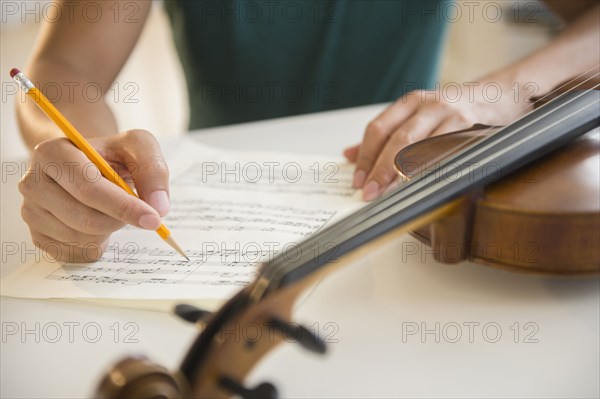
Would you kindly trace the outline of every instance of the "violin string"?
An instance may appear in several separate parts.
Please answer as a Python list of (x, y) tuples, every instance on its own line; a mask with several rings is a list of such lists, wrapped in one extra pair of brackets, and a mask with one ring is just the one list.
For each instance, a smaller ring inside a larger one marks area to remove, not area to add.
[[(555, 99), (566, 95), (571, 92), (575, 90), (582, 85), (598, 76), (600, 73), (600, 66), (597, 65), (593, 67), (574, 77), (563, 83), (541, 97), (536, 99), (534, 102), (529, 103), (520, 110), (505, 118), (506, 123), (509, 123), (509, 121), (513, 121), (516, 116), (520, 115), (523, 110), (542, 102), (555, 93), (566, 87), (576, 81), (580, 78), (595, 70), (599, 70), (589, 77), (556, 97)], [(493, 130), (496, 127), (491, 127), (486, 130)], [(592, 88), (587, 90), (593, 90)], [(594, 87), (598, 87), (597, 85)]]
[[(600, 70), (600, 64), (593, 67), (574, 77), (560, 85), (556, 87), (551, 91), (547, 93), (543, 96), (535, 100), (532, 104), (535, 104), (541, 102), (551, 95), (574, 82), (578, 79), (582, 77), (595, 70)], [(597, 72), (592, 76), (588, 77), (585, 81), (581, 82), (572, 88), (565, 92), (565, 94), (575, 89), (580, 86), (584, 83), (597, 76), (598, 76), (599, 72)]]
[[(396, 196), (397, 190), (392, 191), (383, 199), (388, 201), (378, 201), (378, 203), (374, 203), (375, 207), (366, 207), (356, 212), (353, 216), (353, 220), (347, 225), (343, 226), (339, 225), (322, 231), (316, 234), (312, 237), (306, 240), (308, 244), (324, 237), (324, 234), (331, 234), (335, 233), (336, 236), (345, 231), (359, 227), (365, 217), (371, 218), (386, 212), (392, 206), (398, 202), (403, 200), (405, 195), (423, 194), (421, 188), (415, 193), (413, 188), (407, 190), (401, 190), (404, 196), (399, 199), (389, 199)], [(481, 154), (492, 147), (501, 145), (503, 141), (507, 140), (547, 115), (547, 113), (535, 118), (524, 125), (517, 128), (512, 132), (496, 137), (494, 135), (490, 136), (490, 140), (484, 140), (476, 145), (472, 146), (457, 154), (447, 163), (450, 163), (457, 158), (464, 158), (471, 159)], [(271, 266), (269, 267), (262, 267), (259, 274), (267, 278), (270, 287), (273, 282), (273, 276), (272, 272), (285, 274), (293, 266), (288, 264), (279, 265), (273, 260), (262, 266)], [(553, 112), (557, 111), (568, 104), (576, 100), (592, 89), (584, 91), (564, 104), (560, 104)], [(542, 133), (547, 129), (542, 129), (531, 134), (532, 137)], [(577, 87), (591, 79), (590, 78), (577, 85), (572, 89), (568, 91), (571, 92)], [(266, 277), (266, 273), (271, 274), (271, 278)], [(598, 83), (594, 88), (599, 87)], [(555, 98), (555, 100), (564, 95)], [(336, 231), (342, 228), (342, 231)]]
[[(505, 118), (508, 124), (525, 109), (536, 105), (542, 102), (555, 93), (570, 85), (578, 79), (596, 70), (600, 70), (600, 65), (596, 65), (563, 83), (541, 97), (530, 103), (519, 111)], [(494, 130), (503, 128), (500, 126), (490, 126), (479, 130), (480, 134), (475, 136), (469, 137), (461, 143), (459, 150), (468, 147), (480, 140), (480, 136), (489, 133)], [(429, 165), (434, 165), (454, 154), (458, 153), (456, 148), (453, 148), (438, 154), (433, 158), (429, 160)], [(574, 86), (565, 92), (555, 97), (556, 99), (575, 90), (582, 85), (598, 76), (600, 72), (596, 72), (583, 81)], [(397, 187), (399, 183), (399, 177), (395, 177), (389, 184)], [(598, 84), (595, 87), (588, 90), (592, 90), (598, 87)], [(385, 193), (392, 191), (388, 189)], [(410, 180), (408, 176), (405, 177)]]
[[(455, 154), (450, 158), (443, 163), (434, 169), (445, 169), (449, 167), (454, 167), (457, 163), (470, 161), (484, 152), (495, 146), (500, 146), (502, 143), (511, 139), (525, 129), (537, 122), (546, 117), (548, 113), (544, 113), (523, 125), (514, 129), (514, 131), (504, 134), (498, 136), (495, 134), (464, 150)], [(576, 96), (563, 104), (558, 105), (552, 112), (556, 112), (565, 107), (570, 103), (577, 100), (588, 92), (600, 87), (600, 83), (595, 85), (590, 90), (583, 90)], [(542, 133), (548, 129), (544, 128), (530, 134), (532, 137)], [(553, 100), (553, 101), (558, 99), (560, 96)]]
[[(408, 205), (403, 203), (408, 200), (412, 203), (418, 203), (422, 199), (441, 191), (448, 183), (445, 178), (440, 178), (412, 194), (400, 196), (400, 198), (385, 198), (375, 205), (382, 205), (380, 209), (368, 209), (374, 211), (367, 215), (360, 211), (341, 227), (343, 220), (337, 223), (338, 230), (343, 227), (342, 231), (336, 231), (335, 225), (321, 232), (335, 237), (332, 242), (341, 242), (359, 234), (375, 224), (382, 222)], [(518, 131), (523, 136), (499, 149), (501, 141), (490, 139), (477, 151), (466, 154), (467, 160), (476, 158), (480, 164), (488, 164), (501, 155), (527, 144), (560, 122), (572, 117), (573, 113), (563, 116), (560, 120), (526, 135), (522, 134), (524, 129), (548, 116), (549, 112), (554, 113), (579, 99), (589, 91), (586, 90), (550, 111), (543, 113), (524, 125), (516, 128), (510, 135), (514, 137)], [(301, 261), (291, 263), (287, 262), (278, 265), (277, 262), (270, 261), (270, 278), (266, 276), (270, 286), (278, 286), (279, 282), (285, 275), (299, 267), (302, 267), (305, 263)], [(582, 108), (577, 109), (576, 113), (598, 104), (598, 98), (596, 100)], [(453, 175), (456, 169), (461, 169), (460, 165), (455, 164), (445, 175)], [(268, 270), (264, 268), (261, 272), (262, 276)], [(316, 234), (324, 239), (324, 234)], [(370, 226), (364, 226), (366, 221)], [(364, 215), (358, 216), (361, 212)], [(595, 87), (600, 86), (598, 83)], [(310, 238), (307, 242), (311, 242)]]
[[(496, 137), (496, 134), (490, 136), (490, 140), (484, 140), (456, 154), (450, 159), (444, 162), (442, 166), (456, 161), (457, 158), (463, 158), (469, 155), (469, 153), (480, 153), (485, 146), (498, 145), (505, 141), (510, 139), (517, 134), (523, 129), (540, 120), (545, 115), (543, 115), (531, 121), (525, 125), (507, 134), (504, 134)], [(574, 101), (581, 97), (587, 93), (600, 87), (600, 82), (589, 89), (583, 90), (575, 97), (570, 101), (560, 105), (552, 112), (557, 112), (562, 108), (567, 106), (571, 101)], [(590, 77), (576, 86), (572, 89), (558, 96), (548, 103), (552, 102), (561, 98), (572, 92), (576, 91), (575, 88), (594, 78)], [(474, 137), (467, 140), (468, 141), (474, 141), (478, 139)], [(538, 110), (544, 108), (542, 107), (537, 108)], [(485, 130), (487, 132), (493, 128)], [(594, 76), (598, 76), (597, 72)], [(500, 130), (504, 130), (503, 126)], [(523, 116), (526, 117), (529, 113)], [(491, 137), (495, 137), (492, 140)]]
[[(410, 197), (417, 198), (434, 189), (437, 184), (423, 186), (414, 191), (414, 184), (406, 191), (403, 187), (400, 191), (400, 198), (395, 198), (399, 192), (394, 191), (379, 201), (358, 211), (352, 215), (352, 220), (347, 220), (346, 223), (339, 223), (318, 233), (305, 241), (307, 245), (319, 239), (323, 239), (327, 236), (339, 237), (350, 230), (355, 230), (367, 220), (374, 220), (382, 217), (383, 214), (387, 214), (391, 208)], [(454, 157), (467, 161), (483, 155), (485, 152), (501, 145), (505, 138), (512, 137), (516, 135), (533, 124), (546, 117), (548, 113), (546, 112), (523, 125), (516, 128), (515, 131), (504, 135), (499, 138), (494, 135), (478, 145), (468, 149)], [(301, 265), (299, 264), (294, 265), (286, 264), (280, 265), (273, 259), (269, 264), (270, 268), (262, 268), (260, 275), (267, 277), (267, 281), (273, 282), (273, 274), (270, 279), (264, 274), (270, 272), (276, 275), (281, 273), (284, 275), (291, 270)], [(585, 90), (577, 96), (558, 106), (550, 112), (556, 112), (560, 109), (575, 101), (586, 94), (589, 90)], [(545, 132), (549, 128), (543, 128), (519, 140), (524, 144), (528, 140)], [(448, 162), (450, 175), (458, 166), (454, 159)], [(514, 143), (509, 146), (514, 148)]]
[[(543, 128), (526, 136), (518, 141), (502, 148), (498, 152), (503, 152), (505, 153), (518, 146), (527, 144), (528, 141), (550, 129), (553, 126), (544, 126)], [(552, 111), (554, 113), (583, 96), (588, 92), (596, 88), (600, 87), (600, 84), (596, 84), (592, 89), (584, 91), (564, 104), (562, 104)], [(495, 146), (498, 146), (499, 141), (493, 141), (483, 148), (475, 154), (468, 154), (472, 158), (481, 154)], [(547, 115), (542, 115), (529, 123), (527, 125), (517, 129), (513, 132), (505, 136), (510, 137), (515, 136), (518, 132), (523, 130), (526, 127), (542, 119)], [(480, 162), (484, 164), (493, 161), (492, 157), (496, 157), (498, 154), (488, 155), (487, 159), (481, 159)], [(599, 103), (598, 99), (591, 104), (586, 107), (588, 107)], [(560, 121), (565, 120), (572, 115), (563, 116)], [(431, 185), (426, 189), (430, 191), (434, 189), (434, 185)], [(422, 196), (422, 192), (417, 193)]]
[[(519, 111), (506, 117), (506, 123), (510, 124), (523, 110), (533, 106), (533, 107), (567, 86), (596, 69), (600, 69), (600, 66), (595, 66), (567, 81), (541, 97), (530, 103)], [(480, 135), (467, 138), (461, 145), (461, 148), (468, 147), (480, 140), (480, 136), (489, 133), (494, 130), (502, 128), (502, 126), (491, 126), (481, 129)], [(557, 96), (553, 99), (557, 99), (568, 94), (587, 82), (600, 75), (600, 71), (595, 73), (563, 93)], [(455, 153), (456, 153), (456, 147), (436, 155), (436, 157), (430, 160), (430, 164), (435, 164), (440, 162), (438, 161), (445, 159)], [(586, 91), (593, 90), (599, 86), (597, 84), (594, 88), (583, 90)]]
[[(184, 360), (181, 366), (181, 370), (188, 378), (197, 372), (197, 362), (193, 362), (189, 359), (197, 359), (197, 355), (201, 355), (205, 347), (205, 343), (210, 342), (218, 332), (218, 330), (214, 329), (212, 330), (207, 330), (201, 335), (196, 340), (190, 351)], [(551, 127), (549, 126), (538, 130), (531, 135), (520, 138), (518, 142), (512, 143), (510, 146), (500, 149), (504, 152), (508, 152), (517, 147), (523, 144), (526, 144), (526, 141), (532, 138), (529, 136), (538, 136), (542, 134)], [(233, 305), (225, 309), (225, 311), (217, 314), (217, 320), (213, 320), (218, 329), (221, 321), (226, 321), (225, 317), (232, 312), (232, 311), (238, 303), (234, 302)], [(585, 91), (564, 104), (560, 104), (553, 112), (578, 99), (593, 89)], [(548, 114), (543, 112), (543, 115), (534, 119), (534, 121), (526, 124), (526, 125), (514, 130), (519, 131), (544, 117)], [(276, 271), (280, 271), (285, 275), (286, 271), (289, 267), (284, 263), (283, 267), (278, 268)], [(270, 287), (275, 279), (268, 279), (268, 286)], [(565, 116), (560, 119), (561, 121), (571, 117), (573, 113), (569, 115)], [(263, 271), (267, 268), (263, 268), (259, 271), (259, 275), (263, 276)], [(587, 108), (598, 103), (598, 99), (592, 104), (583, 108)], [(226, 315), (219, 320), (218, 315)], [(600, 84), (595, 84), (594, 89), (600, 86)], [(430, 189), (434, 189), (436, 187), (430, 187)], [(381, 217), (381, 213), (377, 216)], [(297, 266), (303, 266), (301, 264)]]
[[(531, 107), (542, 102), (555, 93), (570, 85), (578, 79), (596, 70), (600, 70), (600, 66), (597, 65), (591, 68), (563, 83), (541, 97), (530, 103), (519, 111), (511, 115), (506, 117), (506, 123), (510, 124), (516, 116), (520, 115), (524, 109)], [(489, 133), (494, 130), (500, 129), (504, 126), (489, 126), (489, 127), (481, 129), (480, 134), (475, 136), (469, 137), (461, 143), (460, 149), (468, 148), (470, 146), (480, 140), (480, 136)], [(438, 154), (433, 158), (429, 160), (429, 165), (434, 165), (458, 152), (456, 148), (451, 149)], [(583, 81), (574, 86), (565, 92), (555, 97), (554, 100), (575, 90), (582, 85), (598, 76), (600, 72), (596, 72)], [(384, 193), (389, 193), (395, 188), (399, 186), (399, 178), (397, 175), (390, 183), (393, 189), (387, 189)], [(592, 90), (598, 87), (598, 84), (595, 87), (588, 90)]]

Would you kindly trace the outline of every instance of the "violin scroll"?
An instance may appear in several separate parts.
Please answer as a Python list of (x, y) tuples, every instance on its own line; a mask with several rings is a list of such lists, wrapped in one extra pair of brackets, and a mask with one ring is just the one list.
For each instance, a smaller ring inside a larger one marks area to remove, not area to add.
[(181, 399), (189, 397), (188, 392), (187, 385), (181, 377), (171, 374), (166, 368), (151, 362), (146, 358), (142, 356), (124, 358), (112, 367), (106, 374), (102, 380), (97, 391), (97, 397), (104, 399), (121, 399), (125, 398), (148, 399)]

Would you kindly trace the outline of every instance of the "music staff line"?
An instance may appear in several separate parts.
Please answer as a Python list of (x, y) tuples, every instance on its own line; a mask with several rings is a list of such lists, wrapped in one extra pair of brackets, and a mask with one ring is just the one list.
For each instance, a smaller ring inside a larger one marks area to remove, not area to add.
[[(169, 284), (218, 285), (215, 279), (224, 283), (238, 281), (250, 282), (255, 275), (258, 262), (240, 260), (240, 251), (213, 251), (209, 252), (195, 251), (190, 251), (188, 255), (191, 261), (164, 259), (164, 257), (179, 259), (173, 251), (157, 249), (143, 248), (137, 251), (125, 250), (118, 255), (124, 255), (123, 259), (115, 259), (105, 255), (101, 262), (101, 266), (82, 264), (67, 264), (47, 275), (46, 279), (55, 280), (102, 283), (119, 283), (128, 285), (155, 284)], [(268, 251), (246, 251), (243, 256), (259, 259), (269, 253)], [(149, 258), (150, 255), (157, 258)]]

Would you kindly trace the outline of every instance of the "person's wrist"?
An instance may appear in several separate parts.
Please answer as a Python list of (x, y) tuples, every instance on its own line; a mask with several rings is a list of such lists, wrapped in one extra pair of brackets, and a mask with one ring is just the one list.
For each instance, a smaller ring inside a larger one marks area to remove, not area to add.
[(493, 125), (501, 125), (509, 123), (531, 110), (531, 99), (539, 91), (538, 86), (535, 82), (517, 80), (514, 76), (499, 75), (497, 76), (489, 77), (480, 81), (481, 92), (475, 99), (473, 106), (474, 111), (481, 119), (481, 123)]

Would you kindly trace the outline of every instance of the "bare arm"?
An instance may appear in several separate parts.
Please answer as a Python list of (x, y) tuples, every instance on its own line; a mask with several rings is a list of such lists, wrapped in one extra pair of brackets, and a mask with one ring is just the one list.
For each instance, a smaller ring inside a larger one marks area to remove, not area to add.
[[(344, 150), (344, 155), (351, 161), (357, 163), (353, 185), (357, 188), (363, 188), (363, 199), (371, 200), (381, 195), (397, 176), (393, 168), (393, 160), (398, 151), (411, 143), (428, 137), (466, 128), (475, 123), (494, 125), (505, 124), (530, 109), (528, 102), (531, 95), (546, 93), (562, 82), (600, 65), (600, 7), (596, 1), (580, 0), (566, 1), (548, 1), (551, 8), (560, 14), (568, 24), (567, 28), (548, 45), (504, 69), (479, 79), (480, 88), (487, 83), (498, 85), (504, 94), (498, 102), (490, 103), (478, 89), (474, 99), (464, 94), (458, 101), (435, 100), (435, 96), (427, 96), (422, 92), (412, 92), (397, 101), (385, 110), (368, 125), (362, 143)], [(515, 81), (520, 85), (519, 98), (515, 99), (513, 93)], [(531, 92), (530, 81), (537, 85), (537, 93)], [(462, 93), (470, 93), (470, 87), (464, 87)]]
[(565, 1), (561, 0), (546, 0), (549, 6), (553, 10), (567, 22), (568, 26), (559, 36), (546, 46), (505, 69), (483, 79), (510, 82), (536, 82), (539, 86), (539, 93), (546, 93), (560, 83), (579, 74), (599, 66), (600, 62), (600, 7), (596, 1), (580, 0)]
[[(61, 89), (59, 98), (53, 102), (65, 116), (87, 137), (113, 135), (117, 133), (116, 121), (104, 98), (94, 102), (87, 96), (95, 95), (95, 87), (99, 87), (104, 96), (129, 56), (140, 34), (150, 9), (152, 1), (140, 1), (119, 3), (108, 1), (94, 1), (86, 0), (70, 3), (64, 0), (57, 0), (57, 7), (62, 11), (59, 18), (45, 22), (42, 28), (35, 48), (25, 71), (32, 81), (43, 89), (48, 84)], [(17, 113), (22, 136), (30, 149), (47, 138), (62, 137), (62, 134), (31, 101), (17, 103)], [(88, 95), (82, 90), (87, 85), (91, 88)], [(93, 3), (93, 7), (85, 7), (89, 3)]]
[[(115, 119), (104, 98), (98, 99), (94, 87), (105, 94), (129, 56), (139, 36), (151, 6), (151, 1), (121, 2), (80, 0), (71, 4), (62, 0), (55, 3), (63, 11), (59, 19), (45, 22), (32, 57), (25, 72), (41, 90), (49, 84), (62, 90), (52, 101), (57, 107), (89, 141), (108, 162), (119, 166), (119, 172), (131, 179), (141, 199), (131, 196), (104, 178), (94, 178), (94, 165), (64, 137), (62, 132), (44, 115), (30, 99), (17, 104), (18, 118), (22, 134), (31, 151), (31, 165), (18, 185), (24, 199), (21, 209), (23, 219), (29, 226), (33, 242), (53, 257), (63, 261), (92, 261), (101, 256), (106, 247), (110, 234), (127, 224), (150, 230), (157, 229), (169, 208), (168, 169), (155, 139), (148, 131), (132, 130), (119, 134)], [(92, 92), (85, 91), (85, 87), (92, 87)]]

